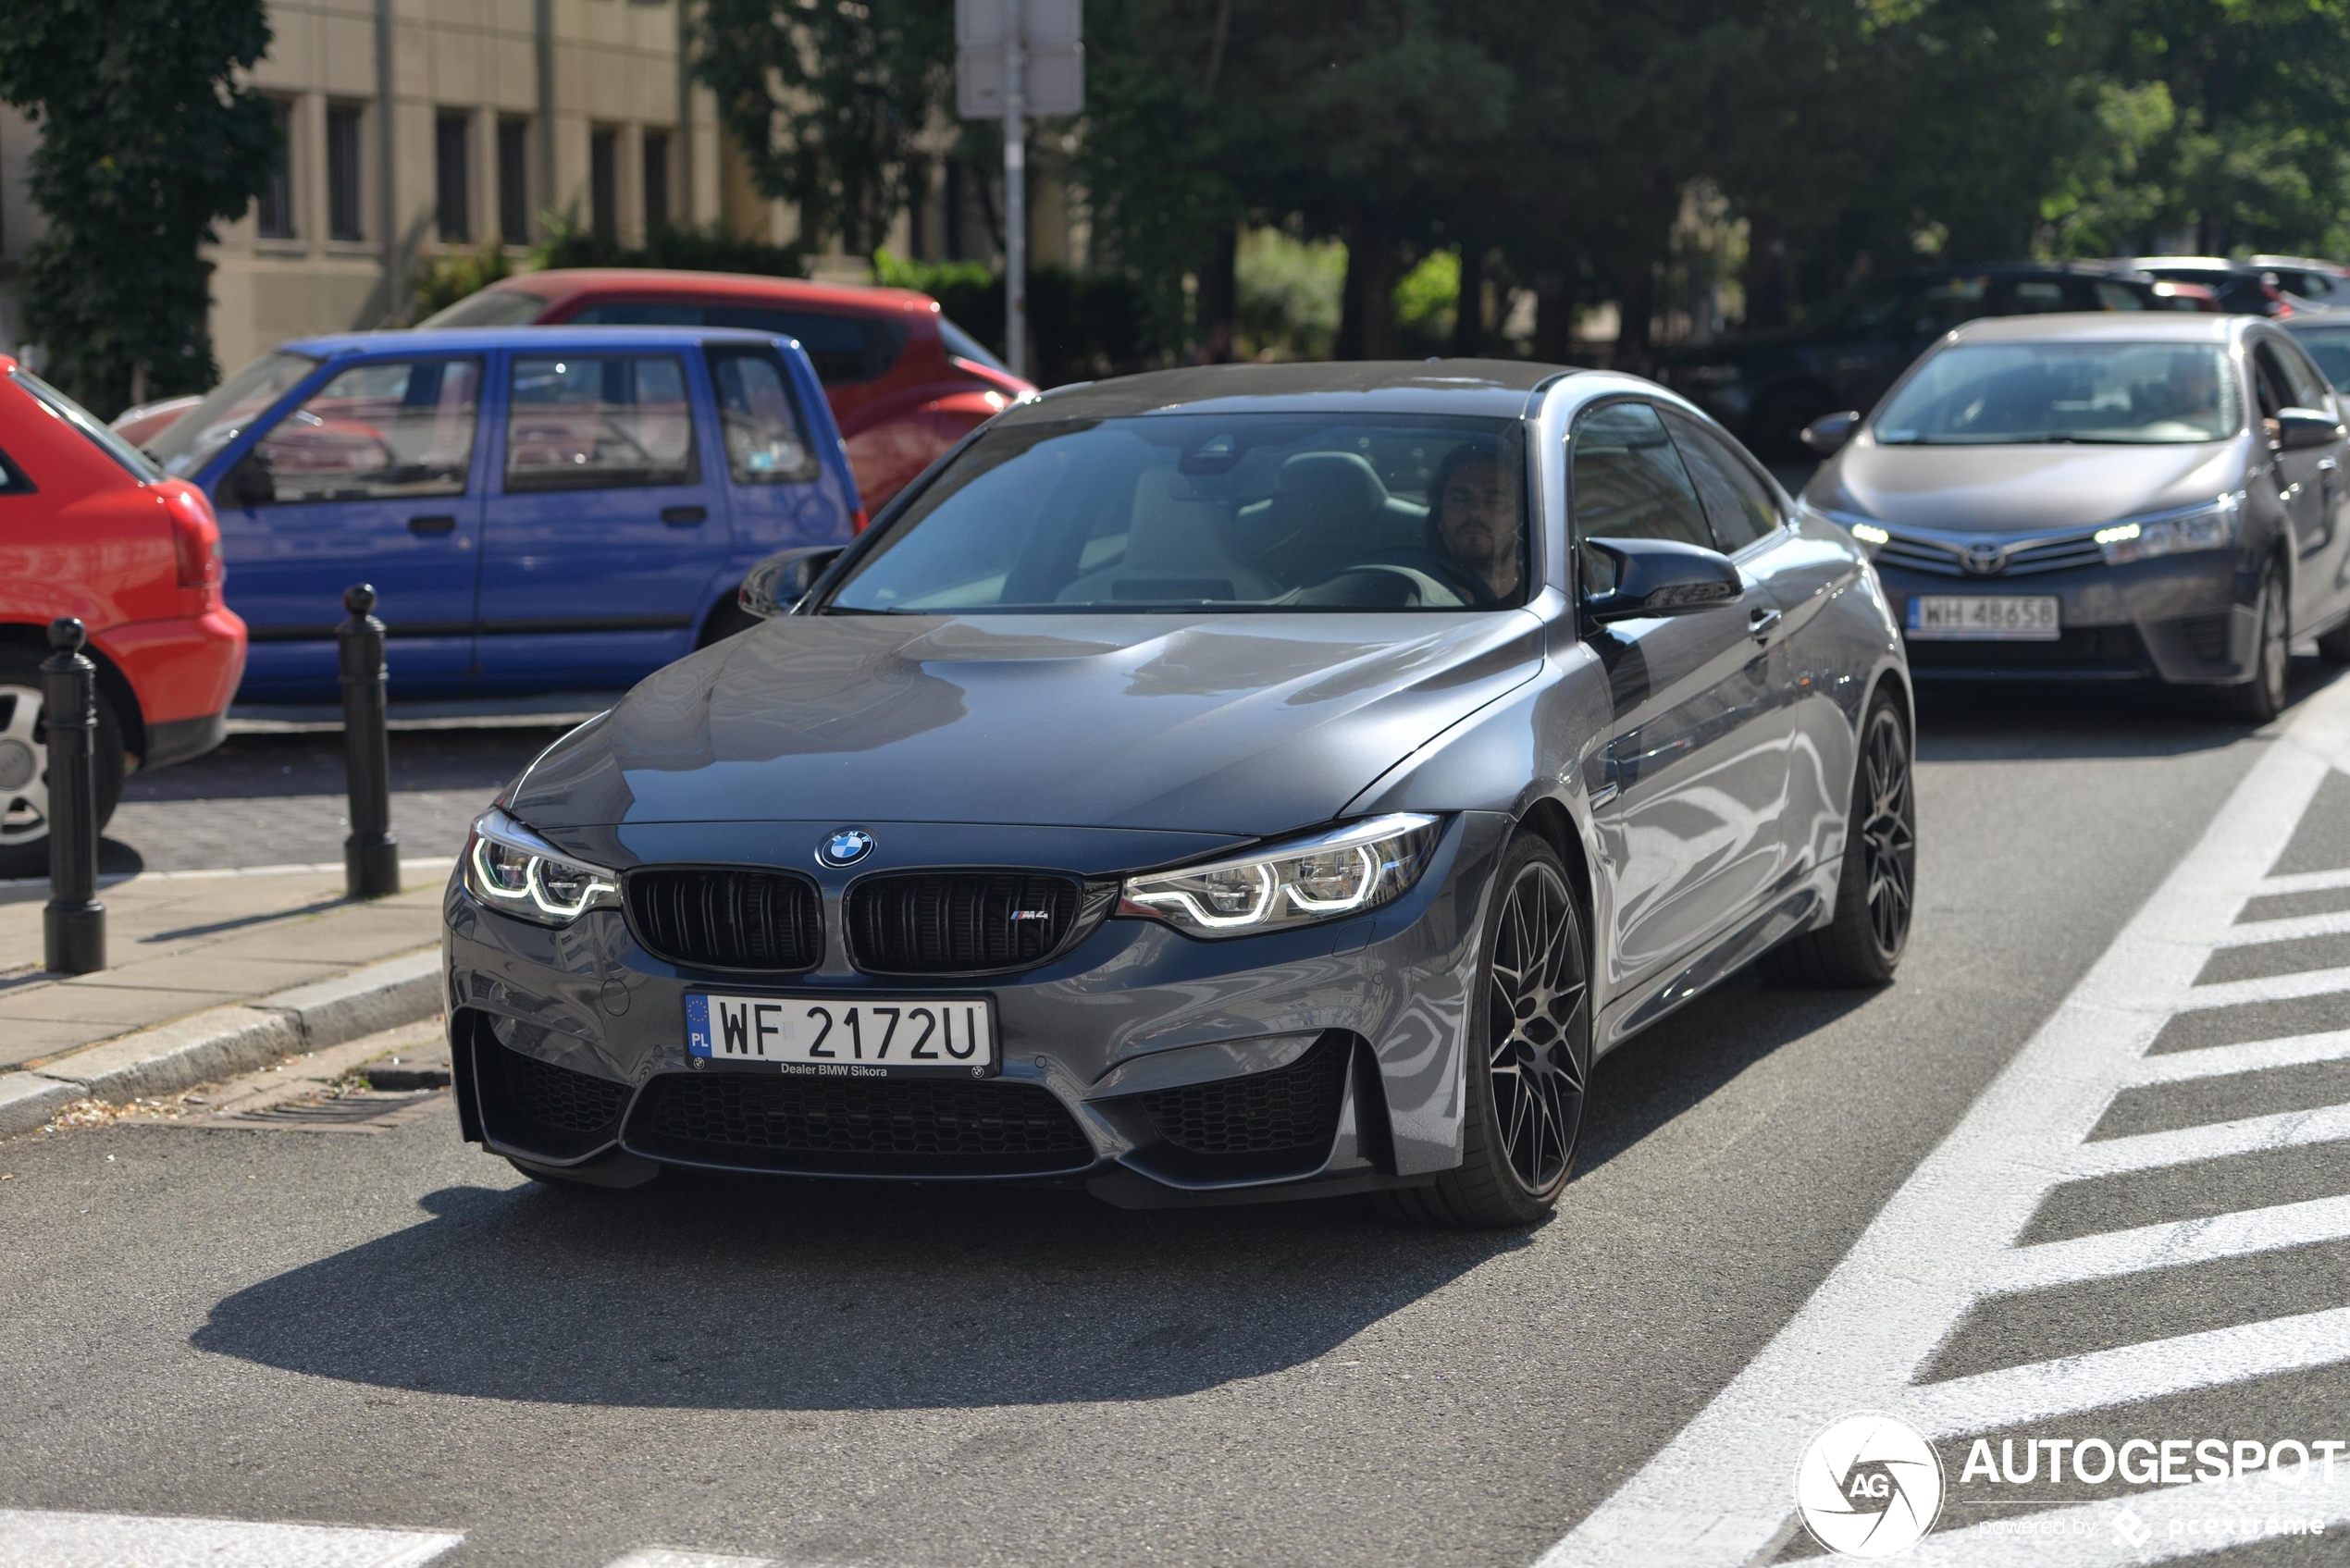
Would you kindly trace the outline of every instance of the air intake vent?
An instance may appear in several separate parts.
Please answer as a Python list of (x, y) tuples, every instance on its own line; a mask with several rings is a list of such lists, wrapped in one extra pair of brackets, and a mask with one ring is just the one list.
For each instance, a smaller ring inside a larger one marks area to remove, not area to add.
[(955, 872), (876, 876), (859, 883), (850, 890), (846, 914), (852, 960), (866, 972), (916, 975), (965, 975), (1020, 969), (1039, 963), (1066, 948), (1107, 905), (1112, 888), (1088, 898), (1086, 885), (1071, 877), (1044, 873)]
[(1351, 1044), (1343, 1035), (1330, 1034), (1287, 1068), (1173, 1089), (1148, 1092), (1133, 1097), (1166, 1142), (1190, 1154), (1207, 1155), (1259, 1154), (1327, 1150), (1335, 1137)]
[(1038, 1084), (1002, 1080), (916, 1080), (882, 1081), (715, 1073), (659, 1076), (649, 1084), (626, 1142), (646, 1154), (723, 1165), (819, 1173), (888, 1175), (1020, 1175), (1076, 1170), (1093, 1164), (1094, 1151), (1061, 1102)]
[(699, 968), (784, 972), (812, 969), (822, 957), (823, 943), (820, 895), (811, 880), (786, 872), (726, 868), (658, 867), (632, 870), (623, 880), (631, 930), (642, 947), (671, 963)]
[(539, 1128), (577, 1134), (606, 1132), (620, 1117), (628, 1091), (626, 1085), (550, 1064), (504, 1046), (489, 1046), (501, 1077), (507, 1099), (516, 1117)]

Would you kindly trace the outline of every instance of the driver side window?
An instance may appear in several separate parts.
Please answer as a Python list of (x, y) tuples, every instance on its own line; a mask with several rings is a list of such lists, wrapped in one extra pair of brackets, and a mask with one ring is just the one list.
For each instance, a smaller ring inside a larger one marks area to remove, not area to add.
[(265, 434), (254, 454), (269, 474), (276, 505), (464, 495), (472, 461), (482, 372), (480, 360), (469, 358), (381, 362), (353, 366), (336, 375)]
[[(1676, 541), (1712, 549), (1716, 544), (1693, 484), (1655, 407), (1641, 401), (1609, 403), (1582, 415), (1570, 437), (1570, 481), (1575, 534), (1579, 547), (1595, 538), (1641, 538)], [(1583, 547), (1579, 550), (1586, 590), (1594, 593), (1607, 592), (1614, 586), (1614, 563), (1603, 554)]]

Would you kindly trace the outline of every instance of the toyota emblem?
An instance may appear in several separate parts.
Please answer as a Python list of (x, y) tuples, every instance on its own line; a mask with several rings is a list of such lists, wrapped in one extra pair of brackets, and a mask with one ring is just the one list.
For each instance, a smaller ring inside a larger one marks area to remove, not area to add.
[(1970, 574), (1977, 575), (1990, 575), (1998, 574), (2004, 566), (2006, 551), (2000, 545), (1985, 541), (1979, 541), (1967, 546), (1963, 555), (1963, 564)]
[(860, 828), (850, 827), (840, 830), (829, 836), (817, 850), (817, 858), (822, 864), (831, 867), (847, 867), (863, 859), (874, 847), (875, 840), (871, 833)]

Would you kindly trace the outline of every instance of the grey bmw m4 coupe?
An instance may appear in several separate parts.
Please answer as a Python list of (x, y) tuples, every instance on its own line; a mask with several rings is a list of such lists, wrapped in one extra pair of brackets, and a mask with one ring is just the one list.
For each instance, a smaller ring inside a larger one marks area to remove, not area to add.
[(479, 821), (445, 898), (447, 981), (464, 1133), (542, 1181), (629, 1187), (672, 1166), (838, 1178), (1072, 1183), (1129, 1206), (1373, 1191), (1412, 1218), (1464, 1226), (1528, 1224), (1554, 1204), (1573, 1166), (1593, 1059), (1751, 960), (1802, 984), (1883, 984), (1903, 954), (1914, 882), (1913, 722), (1899, 630), (1868, 560), (1843, 529), (1794, 507), (1763, 469), (1692, 405), (1641, 379), (1501, 362), (1183, 369), (1062, 389), (1012, 407), (945, 457), (844, 550), (786, 552), (742, 585), (758, 624), (660, 672), (541, 755)]

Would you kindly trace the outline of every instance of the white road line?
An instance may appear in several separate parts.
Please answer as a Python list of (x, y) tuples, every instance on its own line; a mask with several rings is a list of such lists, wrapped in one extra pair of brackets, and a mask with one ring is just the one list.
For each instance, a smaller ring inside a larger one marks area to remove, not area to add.
[(2350, 1360), (2350, 1308), (2334, 1308), (2001, 1369), (1917, 1387), (1904, 1400), (1903, 1417), (1931, 1438), (2007, 1427)]
[(2195, 1011), (2252, 1002), (2294, 1000), (2314, 995), (2350, 992), (2350, 968), (2339, 968), (2236, 981), (2220, 982), (2195, 986), (2191, 993), (2192, 1007), (2182, 1010)]
[(2117, 1138), (2083, 1144), (2064, 1153), (2047, 1167), (2065, 1179), (2091, 1179), (2263, 1151), (2350, 1140), (2350, 1103), (2311, 1110), (2289, 1112), (2159, 1132)]
[(649, 1549), (631, 1552), (609, 1564), (607, 1568), (784, 1568), (773, 1560)]
[[(2199, 1369), (2213, 1383), (2281, 1360), (2300, 1367), (2350, 1356), (2350, 1309), (2291, 1320), (2296, 1346), (2280, 1346), (2265, 1326), (2177, 1340), (2077, 1359), (2071, 1376), (2041, 1366), (1921, 1389), (1913, 1379), (1986, 1289), (2052, 1184), (2081, 1173), (2082, 1145), (2167, 1020), (2183, 1007), (2350, 990), (2350, 969), (2208, 986), (2191, 983), (2249, 896), (2280, 888), (2267, 878), (2339, 758), (2350, 753), (2350, 682), (2317, 692), (2252, 767), (2204, 833), (2064, 1001), (1899, 1191), (1789, 1324), (1666, 1447), (1544, 1555), (1541, 1568), (1649, 1563), (1733, 1568), (1776, 1541), (1793, 1509), (1792, 1478), (1808, 1440), (1836, 1418), (1878, 1410), (1947, 1431), (1960, 1419), (1994, 1426), (2054, 1402), (2072, 1410), (2084, 1391), (2114, 1404), (2155, 1396)], [(2106, 1162), (2184, 1151), (2184, 1134), (2099, 1143)], [(2295, 1124), (2196, 1131), (2208, 1142), (2296, 1136), (2318, 1121), (2304, 1116)], [(2180, 1358), (2208, 1353), (2206, 1367), (2181, 1371)], [(2337, 1136), (2350, 1137), (2350, 1111), (2343, 1111)]]
[(2217, 945), (2223, 949), (2313, 937), (2350, 933), (2350, 910), (2304, 916), (2287, 917), (2236, 923)]
[(2290, 1037), (2226, 1046), (2208, 1047), (2146, 1057), (2134, 1066), (2125, 1081), (2131, 1086), (2171, 1083), (2282, 1067), (2350, 1058), (2350, 1030), (2326, 1033)]
[(322, 1525), (255, 1523), (202, 1518), (147, 1518), (117, 1514), (0, 1510), (0, 1568), (412, 1568), (433, 1562), (463, 1543), (463, 1535)]
[(2290, 873), (2263, 878), (2253, 889), (2254, 896), (2302, 892), (2323, 891), (2350, 886), (2350, 868), (2303, 873)]
[(2350, 1238), (2350, 1196), (2336, 1196), (2015, 1248), (2001, 1256), (1985, 1294), (2006, 1295), (2049, 1287)]
[[(2262, 1470), (2229, 1480), (2171, 1487), (1998, 1521), (1929, 1537), (1900, 1559), (1904, 1568), (2007, 1568), (2026, 1561), (2035, 1568), (2131, 1568), (2208, 1553), (2221, 1547), (2276, 1537), (2280, 1523), (2323, 1526), (2330, 1535), (2350, 1521), (2350, 1486), (2339, 1472), (2332, 1486), (2324, 1485), (2314, 1469), (2296, 1483)], [(2328, 1550), (2315, 1541), (2307, 1541), (2313, 1552)]]

